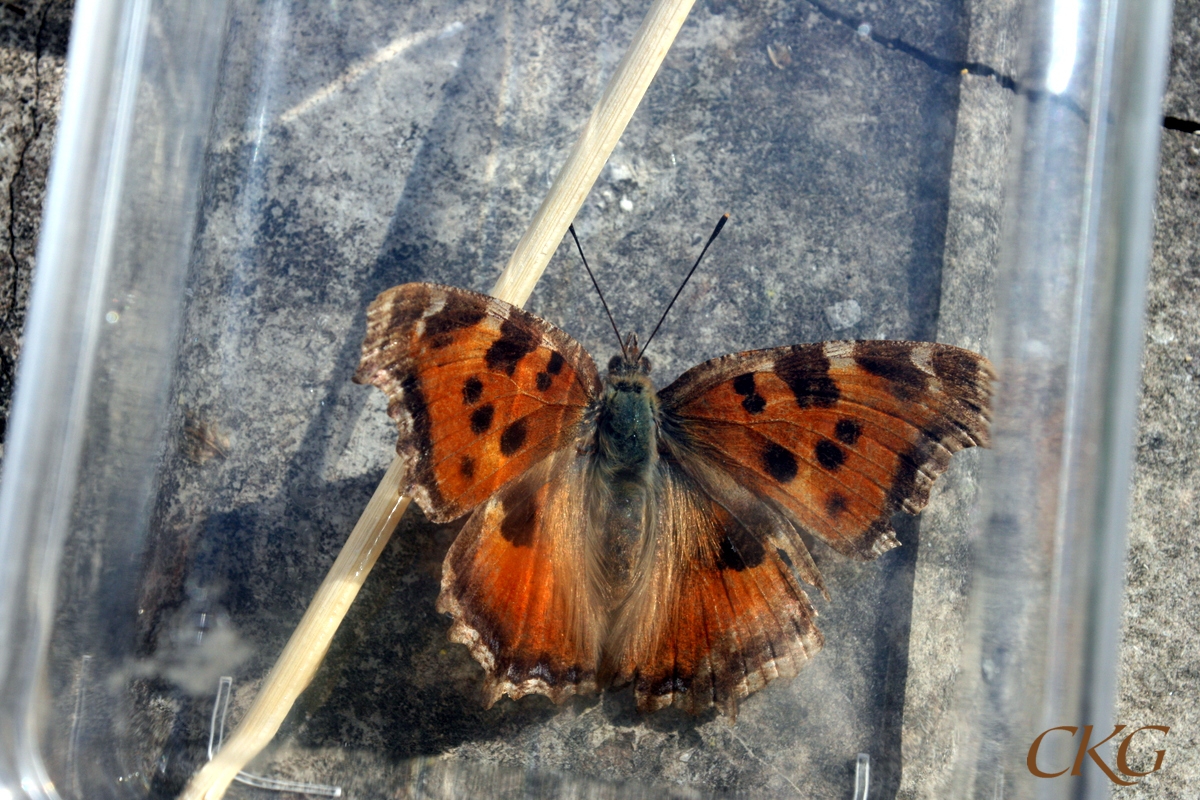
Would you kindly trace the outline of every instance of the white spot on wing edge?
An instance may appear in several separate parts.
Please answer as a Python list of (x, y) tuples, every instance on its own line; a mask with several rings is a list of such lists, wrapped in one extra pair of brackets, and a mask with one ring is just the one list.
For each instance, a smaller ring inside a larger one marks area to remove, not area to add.
[(936, 374), (932, 364), (932, 359), (934, 348), (933, 344), (926, 342), (915, 343), (910, 352), (910, 359), (915, 366), (923, 372), (936, 378)]
[(852, 358), (856, 342), (850, 341), (839, 340), (837, 341), (828, 341), (823, 344), (823, 351), (825, 356), (830, 359), (843, 359)]
[(445, 306), (447, 297), (447, 293), (443, 291), (435, 291), (430, 293), (430, 301), (418, 319), (414, 322), (413, 327), (414, 338), (418, 339), (424, 336), (426, 324), (428, 319), (442, 310)]
[(830, 341), (823, 344), (823, 353), (830, 363), (831, 368), (838, 369), (846, 369), (853, 366), (853, 355), (855, 343), (851, 341)]

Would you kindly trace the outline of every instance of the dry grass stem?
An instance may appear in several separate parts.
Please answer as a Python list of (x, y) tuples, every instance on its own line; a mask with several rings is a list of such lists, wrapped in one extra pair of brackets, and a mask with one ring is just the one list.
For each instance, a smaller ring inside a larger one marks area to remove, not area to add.
[(695, 0), (656, 0), (642, 23), (570, 152), (567, 159), (493, 289), (492, 295), (523, 307), (560, 243), (640, 102), (689, 12)]
[[(321, 586), (244, 718), (217, 755), (194, 776), (180, 796), (181, 800), (219, 800), (238, 773), (270, 742), (297, 699), (312, 680), (342, 620), (410, 501), (398, 493), (404, 472), (398, 459), (394, 459)], [(519, 306), (525, 303), (632, 116), (695, 0), (655, 0), (537, 213), (493, 289), (492, 295)]]

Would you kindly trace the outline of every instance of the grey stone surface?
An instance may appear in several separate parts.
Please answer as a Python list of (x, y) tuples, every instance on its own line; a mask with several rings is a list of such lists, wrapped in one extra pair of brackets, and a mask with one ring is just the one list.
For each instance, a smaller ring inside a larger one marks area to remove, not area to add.
[(1166, 90), (1163, 105), (1163, 114), (1195, 122), (1200, 120), (1200, 33), (1200, 3), (1195, 0), (1175, 0), (1174, 7), (1171, 56)]
[(63, 71), (73, 3), (65, 0), (35, 0), (23, 3), (9, 2), (0, 4), (0, 459), (3, 455), (4, 429), (9, 413), (34, 261), (34, 251), (40, 226), (41, 211), (61, 93)]
[(1146, 738), (1137, 749), (1143, 771), (1154, 762), (1154, 749), (1167, 748), (1163, 769), (1132, 787), (1120, 789), (1114, 796), (1136, 798), (1191, 798), (1200, 779), (1200, 710), (1195, 702), (1200, 681), (1200, 637), (1196, 636), (1200, 609), (1197, 585), (1200, 565), (1192, 539), (1200, 526), (1200, 476), (1195, 455), (1200, 444), (1200, 250), (1194, 221), (1200, 208), (1200, 136), (1165, 130), (1163, 134), (1155, 243), (1148, 294), (1143, 363), (1143, 385), (1133, 482), (1117, 720), (1133, 727), (1152, 724), (1171, 726), (1167, 738)]
[[(897, 798), (946, 798), (961, 734), (957, 729), (955, 703), (962, 691), (959, 680), (964, 660), (958, 656), (962, 642), (967, 640), (972, 563), (967, 539), (977, 525), (977, 503), (980, 453), (970, 452), (956, 456), (962, 463), (940, 480), (922, 517), (922, 527), (936, 533), (921, 539), (914, 579), (908, 679), (905, 692), (902, 783)], [(988, 354), (994, 298), (993, 274), (1000, 231), (1008, 142), (1014, 94), (992, 79), (965, 75), (961, 89), (942, 280), (942, 308), (937, 339)], [(1015, 9), (1011, 5), (1006, 19), (993, 4), (988, 11), (1010, 23)], [(980, 20), (981, 34), (991, 30), (990, 20)], [(974, 49), (977, 28), (973, 23), (972, 40)]]
[[(640, 4), (561, 10), (557, 5), (234, 3), (188, 285), (170, 425), (177, 433), (163, 457), (145, 578), (137, 588), (136, 663), (94, 657), (110, 684), (129, 678), (131, 727), (118, 732), (114, 769), (155, 796), (170, 796), (203, 756), (216, 675), (236, 676), (232, 720), (243, 711), (388, 462), (393, 434), (378, 393), (350, 385), (366, 302), (380, 289), (403, 280), (433, 280), (487, 290), (638, 22)], [(836, 337), (936, 338), (978, 348), (987, 338), (987, 313), (978, 313), (997, 223), (1007, 94), (990, 79), (952, 76), (880, 42), (896, 36), (939, 58), (976, 60), (1005, 73), (1012, 19), (989, 6), (973, 7), (969, 48), (964, 9), (894, 4), (871, 10), (773, 3), (762, 8), (717, 0), (697, 8), (577, 224), (622, 327), (648, 328), (716, 215), (729, 209), (734, 219), (658, 340), (654, 357), (660, 385), (695, 362), (732, 350)], [(404, 785), (416, 796), (637, 795), (641, 784), (687, 797), (729, 791), (767, 796), (849, 797), (855, 752), (876, 758), (876, 796), (935, 797), (953, 744), (945, 709), (958, 658), (944, 651), (962, 621), (963, 518), (974, 489), (974, 454), (965, 455), (942, 480), (922, 523), (901, 525), (902, 548), (871, 564), (848, 564), (817, 550), (834, 601), (817, 601), (828, 646), (795, 682), (770, 687), (746, 702), (736, 727), (718, 718), (635, 714), (627, 691), (555, 706), (537, 697), (483, 711), (474, 696), (481, 673), (433, 609), (442, 557), (459, 525), (431, 526), (414, 509), (401, 525), (338, 636), (319, 676), (256, 769), (300, 779), (343, 782), (352, 797)], [(1166, 769), (1123, 795), (1183, 798), (1196, 772), (1194, 598), (1195, 560), (1187, 543), (1194, 505), (1196, 334), (1196, 137), (1166, 133), (1139, 439), (1119, 720), (1174, 725)], [(2, 114), (6, 141), (32, 142), (12, 170), (20, 241), (7, 251), (28, 269), (49, 133), (32, 127), (28, 92), (50, 99), (62, 54), (40, 49), (4, 50), (15, 104)], [(529, 305), (605, 359), (612, 346), (605, 321), (569, 249), (563, 247)], [(1196, 119), (1194, 96), (1193, 2), (1179, 4), (1167, 112)], [(836, 332), (824, 309), (854, 301), (862, 320)], [(228, 450), (197, 449), (184, 431), (198, 423)], [(358, 69), (392, 44), (398, 55)], [(102, 568), (80, 557), (71, 575)], [(859, 36), (852, 22), (867, 22), (876, 38)], [(10, 4), (29, 15), (52, 4)], [(64, 666), (63, 685), (85, 679)]]

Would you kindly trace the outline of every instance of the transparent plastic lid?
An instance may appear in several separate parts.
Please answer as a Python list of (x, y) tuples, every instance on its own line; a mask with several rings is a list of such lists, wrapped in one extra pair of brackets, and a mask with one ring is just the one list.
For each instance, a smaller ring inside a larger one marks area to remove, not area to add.
[[(757, 7), (720, 0), (697, 5), (574, 224), (621, 328), (648, 333), (721, 212), (733, 217), (655, 340), (653, 377), (661, 388), (694, 364), (734, 351), (837, 339), (938, 340), (986, 353), (998, 367), (993, 450), (958, 453), (922, 516), (894, 518), (902, 546), (873, 561), (854, 562), (813, 544), (831, 599), (810, 590), (826, 645), (794, 680), (775, 682), (742, 702), (738, 717), (637, 712), (629, 689), (553, 703), (539, 696), (481, 706), (482, 671), (435, 610), (444, 555), (462, 523), (435, 524), (411, 507), (282, 731), (227, 796), (263, 797), (276, 790), (350, 796), (890, 796), (1067, 797), (1079, 784), (1034, 782), (1022, 760), (1033, 736), (1053, 724), (1100, 724), (1111, 711), (1115, 620), (1149, 216), (1168, 3), (1132, 15), (1125, 3), (887, 6), (862, 14), (820, 2)], [(424, 280), (486, 292), (506, 261), (646, 10), (641, 2), (572, 8), (485, 3), (80, 1), (0, 507), (0, 797), (175, 797), (242, 716), (394, 454), (396, 432), (381, 392), (353, 384), (369, 301), (390, 285)], [(526, 307), (576, 337), (601, 365), (617, 350), (607, 320), (574, 252), (564, 244)]]

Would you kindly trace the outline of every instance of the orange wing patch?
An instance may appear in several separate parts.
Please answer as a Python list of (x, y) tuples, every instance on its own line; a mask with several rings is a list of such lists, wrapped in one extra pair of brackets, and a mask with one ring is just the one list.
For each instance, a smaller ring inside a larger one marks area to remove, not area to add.
[[(792, 677), (823, 646), (823, 638), (813, 622), (816, 613), (796, 579), (785, 551), (774, 547), (758, 525), (754, 531), (692, 481), (674, 464), (665, 473), (654, 533), (658, 550), (650, 588), (623, 610), (615, 628), (618, 640), (609, 644), (615, 683), (632, 682), (639, 710), (652, 711), (672, 704), (694, 714), (714, 706), (731, 717), (736, 717), (738, 701), (775, 679)], [(801, 567), (802, 573), (819, 580), (819, 576)]]
[(407, 463), (409, 484), (406, 488), (430, 518), (443, 523), (466, 513), (556, 449), (573, 440), (587, 407), (599, 391), (600, 379), (591, 358), (574, 340), (547, 322), (499, 300), (463, 290), (429, 284), (407, 284), (384, 291), (369, 307), (362, 359), (354, 381), (377, 385), (388, 396), (388, 411), (401, 429), (396, 451)]
[(985, 358), (965, 350), (935, 343), (864, 341), (804, 345), (725, 356), (692, 369), (660, 394), (670, 424), (683, 444), (729, 471), (740, 483), (789, 510), (797, 523), (845, 555), (869, 559), (897, 545), (889, 517), (899, 510), (917, 514), (926, 504), (933, 481), (947, 468), (951, 455), (964, 447), (986, 446), (989, 440), (989, 404), (993, 371)]
[(446, 557), (437, 609), (454, 617), (450, 640), (465, 644), (486, 671), (485, 702), (489, 707), (505, 693), (516, 699), (530, 693), (542, 693), (559, 703), (571, 694), (595, 692), (603, 620), (597, 602), (579, 572), (588, 517), (583, 498), (584, 463), (577, 455), (564, 452), (542, 461), (517, 482), (509, 484), (471, 516)]

